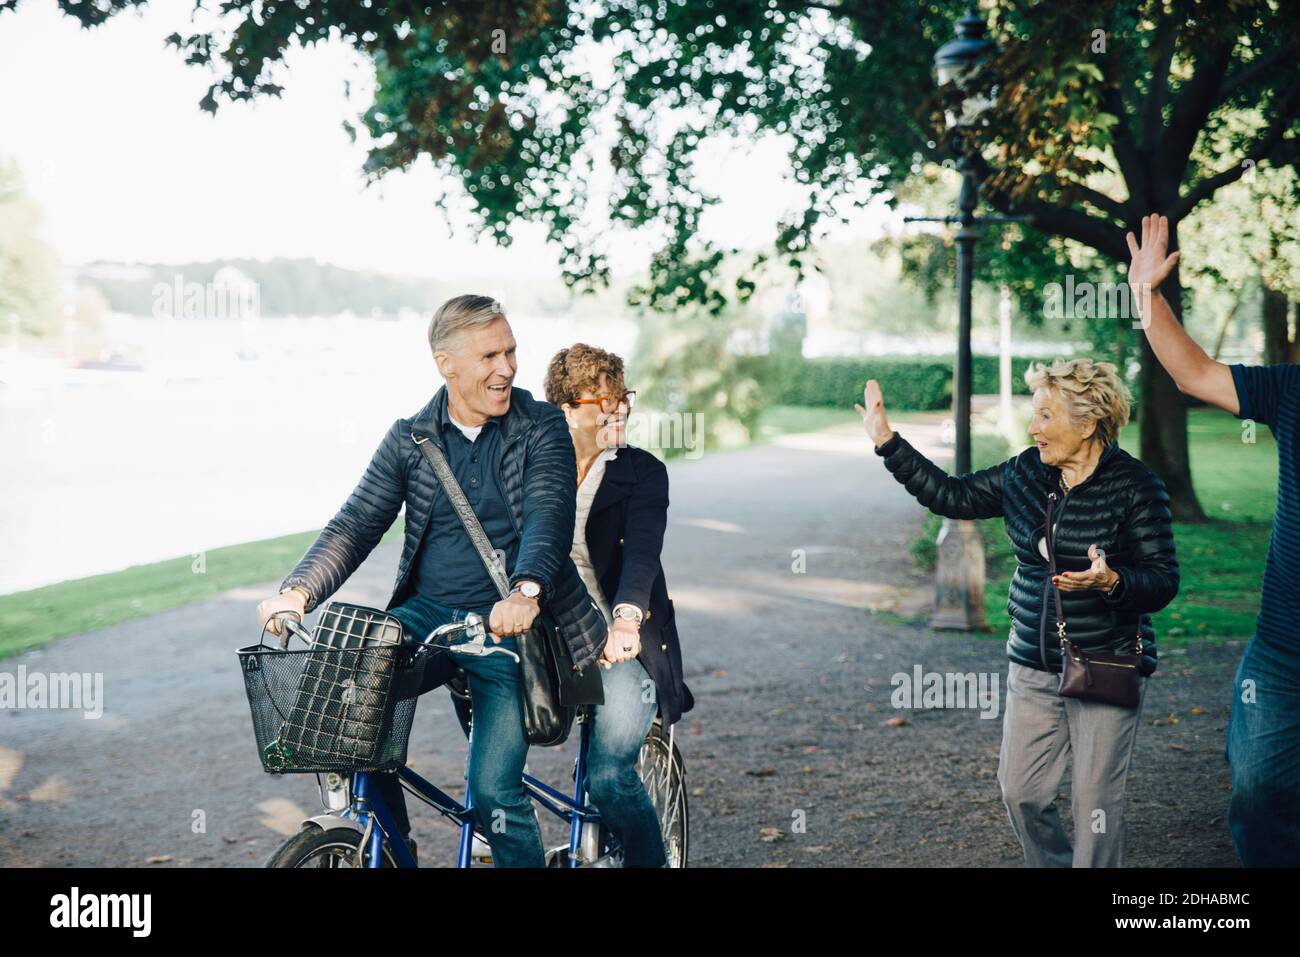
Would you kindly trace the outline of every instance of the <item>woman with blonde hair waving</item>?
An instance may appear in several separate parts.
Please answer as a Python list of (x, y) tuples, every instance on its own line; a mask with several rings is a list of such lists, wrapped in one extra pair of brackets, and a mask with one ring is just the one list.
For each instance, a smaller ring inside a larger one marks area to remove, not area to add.
[[(1007, 601), (1012, 623), (1006, 646), (1010, 661), (998, 779), (1006, 809), (1029, 866), (1117, 867), (1123, 865), (1125, 784), (1148, 677), (1156, 668), (1155, 634), (1149, 617), (1173, 600), (1180, 586), (1167, 491), (1161, 478), (1118, 446), (1118, 434), (1129, 418), (1130, 396), (1114, 365), (1081, 358), (1031, 366), (1025, 377), (1033, 393), (1032, 446), (1004, 463), (965, 475), (949, 476), (888, 426), (881, 389), (873, 379), (857, 409), (886, 467), (922, 505), (953, 519), (1002, 518), (1017, 561)], [(1057, 789), (1072, 758), (1074, 843), (1067, 838), (1055, 805)]]

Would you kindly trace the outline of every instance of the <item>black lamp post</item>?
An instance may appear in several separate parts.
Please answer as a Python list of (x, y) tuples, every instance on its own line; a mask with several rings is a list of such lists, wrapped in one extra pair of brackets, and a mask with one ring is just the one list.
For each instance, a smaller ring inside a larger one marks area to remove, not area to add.
[[(972, 364), (971, 325), (974, 247), (981, 224), (1023, 221), (1017, 217), (977, 217), (978, 183), (973, 166), (960, 144), (964, 133), (990, 104), (985, 96), (970, 92), (960, 102), (960, 112), (945, 111), (946, 122), (953, 135), (957, 170), (963, 175), (956, 217), (907, 217), (905, 222), (934, 221), (960, 225), (957, 237), (958, 328), (954, 369), (953, 394), (956, 441), (954, 471), (958, 475), (971, 472), (971, 437), (970, 428)], [(937, 540), (936, 606), (930, 622), (932, 627), (984, 631), (987, 627), (983, 610), (984, 553), (978, 528), (973, 521), (945, 519)], [(972, 72), (995, 50), (995, 44), (986, 37), (986, 26), (971, 3), (956, 25), (956, 38), (943, 45), (935, 55), (936, 78), (941, 86), (953, 82), (960, 91)]]

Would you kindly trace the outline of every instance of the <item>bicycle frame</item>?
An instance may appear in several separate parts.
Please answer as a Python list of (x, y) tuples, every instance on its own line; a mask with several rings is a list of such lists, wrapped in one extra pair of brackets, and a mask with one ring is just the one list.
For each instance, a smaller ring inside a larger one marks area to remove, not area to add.
[[(522, 776), (525, 790), (532, 799), (554, 815), (570, 824), (567, 867), (576, 868), (579, 864), (584, 824), (597, 825), (600, 820), (599, 812), (585, 801), (588, 750), (592, 722), (580, 719), (580, 738), (572, 797), (526, 773)], [(390, 850), (399, 867), (415, 867), (416, 863), (405, 841), (391, 839), (399, 833), (393, 814), (376, 791), (372, 794), (373, 772), (355, 772), (352, 776), (352, 802), (340, 815), (356, 822), (369, 834), (369, 867), (382, 867), (383, 843), (387, 837)], [(403, 766), (396, 769), (396, 774), (418, 792), (440, 813), (460, 826), (460, 840), (456, 866), (463, 869), (471, 866), (475, 822), (471, 796), (467, 782), (465, 804), (459, 802), (409, 768)]]

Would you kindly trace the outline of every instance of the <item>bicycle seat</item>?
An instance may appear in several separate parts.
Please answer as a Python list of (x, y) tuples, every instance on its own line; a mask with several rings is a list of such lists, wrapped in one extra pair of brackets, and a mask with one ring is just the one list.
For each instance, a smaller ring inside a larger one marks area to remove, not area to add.
[(452, 681), (464, 671), (445, 648), (435, 649), (424, 644), (425, 636), (415, 634), (403, 627), (403, 653), (399, 662), (394, 682), (394, 690), (397, 700), (407, 699), (425, 694)]
[(470, 701), (470, 693), (468, 683), (468, 677), (463, 667), (457, 665), (453, 674), (445, 684), (451, 694), (455, 697), (466, 701)]

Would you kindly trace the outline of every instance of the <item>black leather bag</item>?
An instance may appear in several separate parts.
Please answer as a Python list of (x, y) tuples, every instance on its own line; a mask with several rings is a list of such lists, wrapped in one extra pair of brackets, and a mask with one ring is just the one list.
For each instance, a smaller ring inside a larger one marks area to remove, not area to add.
[[(575, 667), (570, 650), (558, 626), (549, 614), (542, 610), (535, 620), (529, 634), (518, 636), (521, 696), (526, 736), (529, 745), (554, 746), (564, 743), (571, 730), (578, 706), (604, 703), (603, 684), (597, 663), (580, 670)], [(478, 554), (503, 599), (511, 593), (508, 580), (480, 523), (441, 450), (431, 440), (411, 435), (433, 468)]]
[(578, 705), (603, 703), (603, 686), (597, 664), (579, 671), (573, 667), (571, 654), (558, 627), (549, 615), (541, 613), (529, 633), (518, 638), (520, 660), (521, 688), (526, 736), (530, 744), (553, 746), (563, 744), (570, 733)]
[[(1140, 630), (1137, 639), (1136, 653), (1132, 655), (1099, 655), (1082, 651), (1068, 639), (1059, 590), (1053, 584), (1058, 634), (1062, 657), (1062, 669), (1058, 686), (1058, 695), (1110, 704), (1132, 709), (1139, 707), (1141, 699), (1141, 681), (1142, 643)], [(1053, 577), (1057, 574), (1054, 543), (1053, 511), (1055, 492), (1048, 497), (1046, 526), (1050, 573)]]

